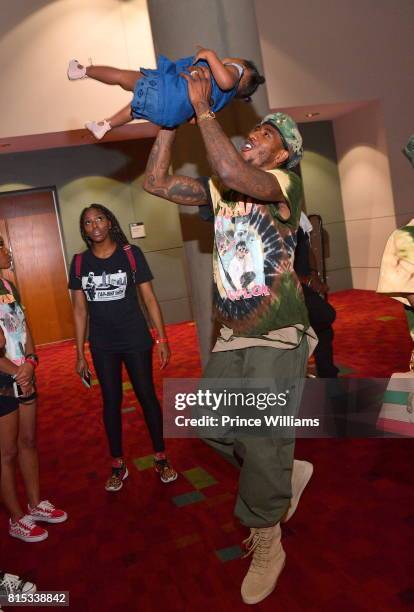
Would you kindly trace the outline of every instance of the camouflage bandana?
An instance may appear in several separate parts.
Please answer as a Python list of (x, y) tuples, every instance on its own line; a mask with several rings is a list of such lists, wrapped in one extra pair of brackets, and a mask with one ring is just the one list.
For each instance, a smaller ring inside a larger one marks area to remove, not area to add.
[(296, 123), (290, 116), (281, 112), (277, 112), (268, 115), (261, 121), (261, 125), (268, 123), (277, 129), (282, 139), (282, 141), (286, 149), (289, 153), (289, 159), (286, 165), (288, 169), (295, 167), (300, 161), (303, 155), (303, 140)]
[(413, 167), (414, 167), (414, 133), (409, 139), (405, 147), (402, 151), (403, 153), (407, 158), (410, 162)]

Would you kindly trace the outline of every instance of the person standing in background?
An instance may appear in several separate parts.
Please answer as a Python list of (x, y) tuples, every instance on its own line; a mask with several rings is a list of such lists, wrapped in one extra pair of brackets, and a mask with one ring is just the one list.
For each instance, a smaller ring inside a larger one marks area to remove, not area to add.
[[(386, 294), (404, 304), (410, 334), (414, 342), (414, 217), (404, 226), (395, 230), (389, 237), (385, 247), (381, 263), (377, 292)], [(402, 152), (414, 168), (414, 135), (411, 135)]]
[[(38, 454), (36, 443), (36, 393), (34, 383), (34, 372), (38, 362), (34, 344), (17, 289), (8, 281), (3, 278), (0, 282), (0, 326), (1, 330), (0, 375), (0, 446), (1, 468), (1, 492), (3, 501), (10, 515), (9, 524), (9, 535), (25, 542), (38, 542), (48, 538), (48, 531), (35, 522), (60, 523), (67, 520), (67, 513), (57, 508), (47, 500), (41, 500), (40, 495)], [(27, 511), (23, 511), (18, 498), (16, 476), (18, 460), (28, 499)], [(11, 255), (0, 235), (0, 270), (8, 269), (11, 265)]]
[(295, 251), (294, 268), (300, 280), (309, 317), (310, 324), (316, 333), (318, 340), (314, 353), (317, 375), (321, 378), (336, 378), (339, 371), (334, 362), (333, 353), (333, 341), (334, 337), (333, 324), (336, 318), (336, 312), (332, 305), (325, 299), (329, 288), (318, 273), (316, 258), (311, 246), (310, 233), (314, 230), (307, 216), (302, 211), (297, 236), (297, 245)]
[(111, 211), (101, 204), (93, 204), (83, 210), (80, 217), (80, 231), (87, 248), (85, 252), (74, 257), (70, 268), (69, 285), (72, 294), (78, 358), (76, 368), (79, 375), (87, 377), (89, 369), (84, 350), (89, 317), (89, 340), (93, 363), (100, 384), (103, 400), (103, 418), (111, 455), (112, 469), (105, 485), (106, 491), (118, 492), (129, 474), (123, 452), (122, 435), (122, 365), (125, 365), (135, 393), (141, 405), (155, 454), (155, 468), (163, 483), (175, 481), (178, 475), (166, 457), (161, 408), (154, 389), (152, 366), (152, 353), (153, 341), (138, 300), (137, 287), (158, 335), (155, 341), (162, 369), (166, 366), (170, 358), (170, 351), (160, 308), (151, 284), (152, 274), (141, 250), (134, 245), (130, 245), (117, 220)]

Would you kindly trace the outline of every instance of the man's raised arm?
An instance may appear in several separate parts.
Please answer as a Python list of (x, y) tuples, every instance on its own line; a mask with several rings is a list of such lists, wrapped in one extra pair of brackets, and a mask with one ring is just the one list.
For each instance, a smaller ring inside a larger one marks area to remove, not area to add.
[(206, 190), (202, 182), (192, 177), (169, 174), (169, 167), (171, 163), (171, 155), (172, 147), (175, 137), (175, 130), (161, 129), (158, 134), (150, 153), (146, 168), (145, 179), (143, 187), (147, 192), (175, 203), (185, 205), (203, 205), (208, 203)]
[[(197, 120), (206, 149), (209, 161), (215, 173), (227, 187), (260, 200), (273, 203), (284, 202), (285, 197), (275, 176), (245, 162), (217, 121), (207, 121), (203, 119), (210, 110), (211, 83), (208, 70), (204, 66), (200, 66), (190, 74), (180, 73), (187, 80), (190, 100), (194, 108)], [(287, 155), (286, 151), (281, 155)]]

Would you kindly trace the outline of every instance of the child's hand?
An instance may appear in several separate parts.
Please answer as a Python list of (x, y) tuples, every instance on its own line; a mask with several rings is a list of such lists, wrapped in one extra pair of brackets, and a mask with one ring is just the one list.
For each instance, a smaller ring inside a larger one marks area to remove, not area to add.
[(205, 66), (189, 67), (189, 73), (180, 73), (181, 76), (187, 80), (188, 86), (188, 92), (190, 101), (195, 110), (197, 111), (197, 107), (200, 103), (209, 106), (211, 95), (211, 85), (210, 72)]
[(197, 45), (197, 51), (196, 53), (194, 62), (196, 62), (202, 59), (208, 61), (209, 58), (213, 52), (210, 49)]

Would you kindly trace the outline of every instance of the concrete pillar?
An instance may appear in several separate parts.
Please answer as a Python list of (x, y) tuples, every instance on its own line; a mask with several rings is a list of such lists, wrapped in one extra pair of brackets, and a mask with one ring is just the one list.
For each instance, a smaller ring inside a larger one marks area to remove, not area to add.
[[(240, 57), (254, 61), (262, 72), (261, 54), (254, 7), (254, 3), (250, 0), (147, 0), (156, 53), (175, 59), (195, 53), (197, 44), (213, 49), (221, 56)], [(211, 256), (213, 241), (212, 227), (198, 218), (198, 210), (190, 207), (180, 207), (180, 212), (193, 310), (196, 321), (203, 365), (207, 360), (214, 336), (212, 320), (212, 273)], [(219, 120), (224, 129), (236, 144), (261, 117), (269, 111), (265, 86), (261, 86), (250, 104), (240, 101), (234, 101), (220, 113)], [(187, 125), (179, 129), (173, 159), (174, 172), (191, 176), (211, 176), (198, 128)]]

